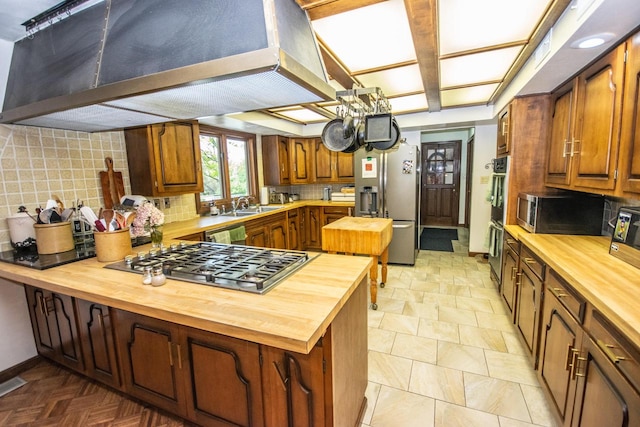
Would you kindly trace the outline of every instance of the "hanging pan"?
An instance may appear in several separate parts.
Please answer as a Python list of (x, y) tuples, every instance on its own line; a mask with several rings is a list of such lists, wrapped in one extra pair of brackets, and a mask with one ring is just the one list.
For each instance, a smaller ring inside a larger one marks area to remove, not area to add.
[(390, 149), (396, 145), (400, 138), (400, 129), (394, 116), (392, 120), (391, 133), (391, 139), (384, 141), (370, 142), (368, 145), (375, 149), (382, 150), (386, 150)]

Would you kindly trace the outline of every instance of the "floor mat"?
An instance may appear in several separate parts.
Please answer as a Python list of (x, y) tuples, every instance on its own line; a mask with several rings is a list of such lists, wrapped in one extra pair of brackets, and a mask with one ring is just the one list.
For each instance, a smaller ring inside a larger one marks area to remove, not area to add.
[(458, 240), (457, 229), (429, 228), (424, 228), (420, 237), (420, 250), (428, 250), (449, 252), (453, 252), (452, 240)]

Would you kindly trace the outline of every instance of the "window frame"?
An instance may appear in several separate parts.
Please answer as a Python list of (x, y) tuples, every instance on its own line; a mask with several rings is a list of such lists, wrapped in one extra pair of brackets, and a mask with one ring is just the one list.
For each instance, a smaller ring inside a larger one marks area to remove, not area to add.
[[(245, 195), (252, 198), (253, 203), (257, 203), (258, 189), (258, 176), (256, 135), (239, 131), (225, 129), (201, 124), (200, 127), (199, 135), (218, 137), (220, 142), (221, 168), (222, 175), (221, 180), (223, 197), (219, 199), (214, 200), (219, 207), (222, 204), (230, 208), (232, 199), (231, 195), (227, 145), (227, 139), (237, 139), (246, 141), (248, 177), (249, 194)], [(209, 201), (202, 201), (200, 192), (195, 194), (196, 209), (199, 214), (203, 214), (209, 212)]]

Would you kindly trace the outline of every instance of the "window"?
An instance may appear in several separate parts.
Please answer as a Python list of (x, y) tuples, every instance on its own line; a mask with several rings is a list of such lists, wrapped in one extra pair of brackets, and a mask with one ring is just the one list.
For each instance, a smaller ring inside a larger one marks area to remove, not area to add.
[(200, 146), (201, 150), (204, 190), (197, 199), (201, 212), (208, 210), (208, 205), (212, 200), (229, 205), (232, 198), (248, 196), (255, 198), (257, 194), (257, 177), (255, 135), (214, 128), (200, 125)]

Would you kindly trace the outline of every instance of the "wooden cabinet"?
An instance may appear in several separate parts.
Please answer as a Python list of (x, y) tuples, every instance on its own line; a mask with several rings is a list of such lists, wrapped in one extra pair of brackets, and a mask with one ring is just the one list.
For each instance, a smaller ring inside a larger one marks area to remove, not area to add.
[(203, 183), (199, 134), (199, 126), (196, 121), (155, 124), (144, 127), (125, 130), (125, 138), (131, 186), (132, 193), (150, 196), (162, 196), (203, 192)]
[(627, 59), (625, 73), (625, 84), (623, 98), (621, 133), (620, 137), (619, 174), (619, 193), (625, 197), (636, 197), (640, 190), (640, 80), (637, 76), (640, 76), (640, 32), (627, 41)]
[(191, 241), (199, 241), (197, 242), (205, 241), (204, 238), (204, 233), (202, 232), (198, 232), (200, 233), (195, 233), (179, 237), (178, 239), (180, 240)]
[(59, 363), (80, 372), (84, 372), (84, 363), (75, 315), (74, 299), (69, 296), (55, 293), (31, 286), (25, 285), (26, 296), (36, 345), (38, 353)]
[(299, 209), (292, 209), (287, 212), (288, 234), (288, 249), (295, 250), (301, 250), (303, 249), (301, 237), (303, 233), (302, 230)]
[(325, 206), (322, 211), (323, 215), (322, 220), (322, 226), (326, 225), (343, 217), (348, 216), (352, 216), (353, 208), (349, 207), (341, 206)]
[(288, 226), (285, 213), (283, 212), (254, 220), (245, 222), (247, 238), (246, 244), (252, 246), (264, 247), (282, 249), (286, 249), (288, 245), (288, 234), (287, 230)]
[(498, 115), (498, 128), (497, 143), (496, 152), (498, 157), (502, 157), (507, 155), (510, 151), (511, 142), (510, 123), (510, 118), (511, 104), (508, 104)]
[(354, 174), (353, 153), (334, 152), (330, 150), (322, 143), (321, 139), (317, 138), (313, 140), (313, 146), (314, 182), (320, 183), (343, 182), (354, 182)]
[(290, 155), (290, 167), (291, 175), (290, 180), (291, 184), (304, 184), (313, 183), (313, 175), (312, 156), (314, 139), (290, 139), (289, 153)]
[(113, 334), (112, 323), (109, 307), (88, 301), (76, 299), (76, 307), (79, 335), (81, 340), (86, 368), (86, 374), (90, 377), (118, 389), (121, 387), (120, 377)]
[(266, 185), (287, 185), (291, 184), (290, 175), (289, 148), (289, 139), (285, 137), (276, 135), (272, 136), (262, 136), (262, 150), (264, 177), (264, 181)]
[(329, 381), (325, 374), (327, 362), (321, 340), (308, 354), (295, 353), (271, 347), (263, 347), (262, 351), (263, 359), (263, 377), (264, 405), (270, 410), (266, 412), (265, 423), (266, 427), (293, 426), (318, 426), (333, 425), (326, 419), (325, 410), (325, 388), (330, 391), (330, 381), (327, 385), (324, 380)]
[(623, 91), (625, 44), (623, 44), (591, 65), (574, 79), (570, 84), (555, 95), (546, 177), (546, 185), (589, 192), (613, 192), (615, 185)]
[(306, 209), (306, 248), (320, 250), (322, 247), (321, 235), (322, 223), (322, 208), (317, 206), (308, 206)]
[(523, 338), (530, 356), (532, 360), (534, 368), (537, 366), (537, 355), (539, 335), (540, 311), (542, 303), (542, 288), (545, 266), (526, 246), (522, 246), (520, 257), (520, 263), (517, 302), (515, 322)]
[(502, 274), (500, 292), (513, 321), (516, 312), (518, 287), (520, 250), (520, 243), (506, 231), (504, 234), (503, 252), (502, 267)]
[(576, 388), (576, 377), (583, 333), (581, 325), (584, 313), (584, 301), (580, 301), (570, 287), (552, 271), (548, 272), (545, 285), (546, 290), (541, 325), (540, 356), (538, 372), (542, 383), (546, 388), (552, 403), (564, 426), (570, 425)]
[(262, 402), (259, 345), (216, 334), (205, 332), (125, 311), (116, 310), (116, 333), (123, 369), (124, 390), (129, 394), (205, 426), (237, 425), (242, 426), (262, 426)]

